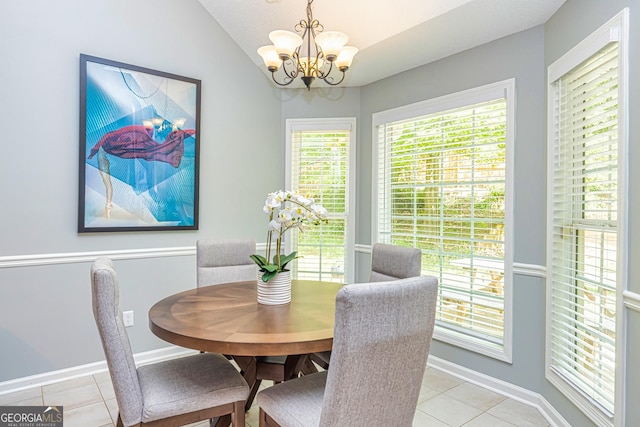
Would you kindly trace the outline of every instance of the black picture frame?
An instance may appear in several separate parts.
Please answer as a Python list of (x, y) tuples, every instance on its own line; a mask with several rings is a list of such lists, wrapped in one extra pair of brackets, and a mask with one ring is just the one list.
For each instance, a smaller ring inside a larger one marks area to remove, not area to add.
[(195, 79), (97, 57), (80, 54), (79, 190), (78, 233), (99, 232), (180, 230), (198, 230), (200, 109), (201, 81)]

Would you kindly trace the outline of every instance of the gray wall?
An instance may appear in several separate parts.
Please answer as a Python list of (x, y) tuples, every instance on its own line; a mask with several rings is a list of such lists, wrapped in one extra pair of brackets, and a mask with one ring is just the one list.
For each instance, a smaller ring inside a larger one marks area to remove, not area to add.
[[(142, 352), (167, 346), (151, 334), (147, 325), (147, 310), (160, 297), (195, 286), (194, 255), (156, 257), (147, 253), (156, 248), (193, 247), (198, 237), (251, 237), (264, 243), (267, 222), (261, 209), (267, 193), (282, 186), (283, 144), (280, 124), (281, 103), (268, 80), (196, 0), (91, 0), (3, 0), (0, 4), (0, 119), (3, 128), (0, 184), (0, 382), (46, 372), (104, 360), (90, 308), (89, 261), (72, 259), (68, 255), (128, 249), (141, 251), (142, 259), (116, 260), (116, 266), (121, 272), (122, 309), (134, 309), (136, 324), (129, 330), (134, 352)], [(78, 171), (79, 53), (101, 57), (202, 80), (200, 159), (200, 231), (76, 234)], [(28, 266), (27, 255), (35, 257), (35, 266)], [(48, 254), (62, 255), (60, 264)], [(18, 266), (8, 268), (9, 261), (15, 258)]]
[[(624, 7), (631, 7), (631, 77), (640, 75), (640, 37), (636, 14), (640, 14), (639, 0), (569, 0), (546, 24), (360, 88), (343, 89), (285, 90), (274, 88), (197, 1), (57, 0), (7, 0), (0, 3), (0, 119), (4, 125), (3, 159), (0, 174), (0, 349), (0, 382), (8, 380), (103, 360), (89, 305), (88, 261), (76, 261), (65, 254), (128, 249), (142, 250), (143, 258), (117, 260), (122, 279), (122, 307), (136, 312), (136, 325), (129, 330), (135, 353), (166, 346), (147, 330), (146, 314), (151, 304), (163, 296), (194, 285), (193, 254), (163, 257), (145, 256), (145, 251), (155, 248), (192, 247), (197, 237), (252, 237), (261, 243), (266, 225), (260, 210), (265, 193), (281, 187), (284, 180), (284, 123), (287, 118), (320, 117), (358, 117), (356, 245), (371, 244), (371, 113), (514, 77), (517, 96), (515, 165), (515, 262), (524, 264), (545, 265), (545, 167), (546, 67)], [(203, 84), (201, 156), (200, 231), (187, 232), (76, 234), (78, 140), (78, 53), (84, 53), (201, 79)], [(507, 364), (436, 341), (432, 347), (433, 355), (542, 394), (572, 426), (593, 425), (544, 378), (545, 280), (536, 276), (514, 275), (514, 341), (513, 364)], [(629, 364), (627, 375), (627, 426), (640, 419), (640, 409), (633, 399), (640, 394), (640, 368)], [(640, 220), (630, 216), (630, 289), (640, 294), (640, 265), (633, 264), (639, 241)], [(628, 310), (628, 361), (640, 360), (640, 312)], [(630, 120), (630, 165), (640, 165), (640, 152), (634, 145), (640, 137), (638, 125)], [(640, 83), (631, 79), (630, 117), (637, 117), (640, 110)], [(365, 249), (356, 254), (358, 280), (366, 279), (368, 256)], [(67, 263), (42, 262), (39, 254), (62, 254)], [(640, 209), (640, 198), (632, 193), (629, 201), (631, 213)], [(631, 190), (639, 185), (640, 173), (630, 167)], [(35, 255), (35, 265), (30, 267), (27, 255)]]

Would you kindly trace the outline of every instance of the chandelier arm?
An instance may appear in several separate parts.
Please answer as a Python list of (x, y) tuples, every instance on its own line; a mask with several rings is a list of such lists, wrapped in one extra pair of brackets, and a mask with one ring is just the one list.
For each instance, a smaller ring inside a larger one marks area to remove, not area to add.
[[(295, 53), (289, 61), (282, 61), (282, 70), (284, 74), (283, 82), (279, 82), (276, 78), (276, 71), (271, 72), (273, 81), (280, 86), (286, 86), (292, 83), (298, 75), (300, 70), (299, 70), (297, 58)], [(287, 68), (286, 63), (290, 61), (293, 65), (293, 70), (289, 71)]]
[[(326, 71), (321, 70), (318, 66), (317, 70), (317, 74), (318, 78), (323, 79), (328, 78), (331, 73), (331, 72), (333, 69), (334, 62), (333, 61), (329, 61), (330, 65), (328, 70)], [(320, 55), (317, 56), (320, 57)]]
[[(294, 54), (289, 61), (283, 61), (282, 64), (282, 69), (287, 78), (294, 80), (298, 75), (299, 73), (299, 61), (297, 60), (297, 56), (295, 52)], [(291, 61), (293, 69), (294, 70), (288, 71), (287, 68), (286, 63), (288, 62)]]
[(334, 83), (331, 81), (333, 81), (333, 77), (330, 77), (327, 75), (326, 74), (324, 78), (321, 77), (320, 79), (324, 81), (326, 83), (332, 86), (334, 86), (338, 85), (344, 81), (346, 75), (346, 71), (342, 71), (342, 78), (338, 81)]
[(290, 84), (295, 80), (293, 79), (288, 76), (284, 78), (284, 82), (279, 82), (275, 77), (275, 71), (271, 73), (272, 75), (272, 79), (277, 85), (282, 86), (286, 86)]

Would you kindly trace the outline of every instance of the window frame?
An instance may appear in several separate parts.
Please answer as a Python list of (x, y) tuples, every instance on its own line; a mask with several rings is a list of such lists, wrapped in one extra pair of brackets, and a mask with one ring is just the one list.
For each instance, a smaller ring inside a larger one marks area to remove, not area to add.
[[(356, 149), (357, 133), (355, 117), (342, 117), (337, 118), (320, 118), (286, 119), (285, 130), (286, 139), (285, 154), (285, 188), (292, 190), (292, 131), (333, 131), (348, 130), (350, 133), (349, 142), (347, 178), (347, 186), (348, 196), (346, 200), (347, 213), (346, 218), (346, 225), (347, 229), (345, 245), (344, 278), (344, 283), (353, 283), (355, 275), (354, 270), (355, 224), (356, 158)], [(293, 250), (291, 239), (287, 239), (285, 243), (287, 254)]]
[[(598, 425), (625, 426), (625, 398), (626, 346), (627, 328), (623, 292), (628, 289), (627, 271), (628, 267), (628, 143), (628, 44), (629, 10), (627, 7), (559, 58), (548, 67), (547, 74), (547, 254), (546, 306), (547, 322), (545, 341), (545, 377), (552, 384), (580, 410)], [(552, 369), (552, 328), (554, 279), (553, 262), (554, 234), (553, 230), (554, 166), (556, 155), (556, 116), (555, 111), (558, 99), (556, 84), (561, 78), (586, 60), (592, 57), (610, 42), (618, 42), (618, 136), (617, 219), (616, 313), (615, 372), (614, 411), (612, 416)]]
[(422, 116), (477, 104), (502, 97), (506, 100), (506, 124), (505, 189), (504, 236), (504, 251), (503, 336), (501, 345), (461, 332), (440, 326), (436, 323), (433, 338), (437, 340), (487, 356), (508, 363), (512, 363), (513, 327), (513, 248), (514, 162), (515, 140), (515, 111), (516, 107), (515, 94), (515, 78), (505, 80), (384, 111), (374, 113), (372, 119), (372, 242), (378, 242), (380, 237), (378, 223), (380, 202), (378, 198), (378, 182), (379, 178), (378, 163), (379, 144), (377, 127), (383, 124)]

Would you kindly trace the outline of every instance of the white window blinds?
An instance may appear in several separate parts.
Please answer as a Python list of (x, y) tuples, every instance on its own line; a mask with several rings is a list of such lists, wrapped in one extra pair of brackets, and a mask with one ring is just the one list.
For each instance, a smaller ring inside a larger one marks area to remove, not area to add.
[(317, 123), (297, 124), (290, 122), (288, 155), (290, 172), (289, 183), (291, 189), (313, 199), (327, 209), (329, 221), (324, 225), (305, 228), (304, 233), (294, 232), (291, 239), (292, 250), (297, 250), (299, 257), (293, 265), (293, 277), (303, 279), (345, 282), (345, 268), (348, 264), (347, 260), (350, 228), (350, 158), (352, 146), (352, 127), (350, 123), (328, 123), (320, 121)]
[(585, 395), (609, 416), (614, 412), (616, 346), (616, 290), (618, 262), (618, 148), (619, 117), (618, 102), (618, 45), (614, 41), (553, 83), (555, 94), (553, 164), (551, 210), (552, 221), (551, 240), (551, 289), (550, 368), (565, 381)]
[[(506, 243), (507, 165), (508, 103), (504, 87), (486, 93), (473, 93), (468, 99), (482, 101), (474, 103), (465, 102), (465, 96), (459, 97), (456, 108), (439, 110), (437, 105), (428, 106), (434, 112), (391, 121), (379, 118), (377, 125), (378, 156), (377, 161), (377, 241), (422, 249), (422, 273), (438, 277), (440, 282), (437, 318), (438, 329), (477, 343), (500, 349), (499, 354), (503, 354), (505, 341), (505, 276)], [(441, 106), (447, 106), (449, 100), (445, 99)]]

